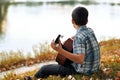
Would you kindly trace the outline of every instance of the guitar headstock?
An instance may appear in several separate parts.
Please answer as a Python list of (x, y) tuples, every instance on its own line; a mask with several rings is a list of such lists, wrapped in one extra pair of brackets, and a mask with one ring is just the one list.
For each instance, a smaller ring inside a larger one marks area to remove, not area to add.
[(55, 42), (56, 45), (58, 45), (61, 37), (62, 39), (63, 37), (63, 36), (59, 34), (56, 39)]

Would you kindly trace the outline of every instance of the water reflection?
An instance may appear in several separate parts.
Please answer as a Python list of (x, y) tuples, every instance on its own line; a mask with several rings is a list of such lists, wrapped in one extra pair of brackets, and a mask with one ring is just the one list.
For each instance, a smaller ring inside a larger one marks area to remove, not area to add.
[[(79, 0), (81, 1), (75, 0), (61, 1), (40, 1), (36, 2), (32, 1), (18, 2), (12, 1), (11, 3), (11, 0), (7, 1), (9, 0), (0, 0), (0, 34), (6, 33), (5, 32), (6, 25), (5, 27), (6, 21), (6, 17), (9, 5), (13, 5), (16, 6), (20, 5), (31, 6), (39, 6), (45, 4), (49, 5), (50, 4), (57, 4), (62, 6), (67, 5), (75, 5), (78, 4), (89, 5), (93, 4), (91, 5), (101, 4), (95, 0)], [(120, 5), (120, 3), (109, 2), (111, 3), (108, 3), (112, 6), (117, 5), (115, 4)], [(103, 4), (106, 4), (104, 1)]]
[[(7, 22), (6, 18), (8, 11), (9, 6), (14, 5), (15, 6), (19, 6), (19, 5), (23, 6), (21, 5), (32, 7), (30, 6), (35, 6), (33, 7), (42, 5), (46, 4), (47, 5), (52, 5), (56, 4), (62, 6), (67, 5), (71, 5), (72, 6), (78, 4), (90, 5), (91, 4), (96, 4), (95, 0), (84, 0), (80, 1), (76, 0), (60, 1), (40, 1), (36, 2), (32, 1), (27, 1), (23, 2), (25, 1), (21, 2), (19, 2), (21, 1), (17, 2), (13, 0), (0, 0), (0, 35), (1, 35), (5, 34), (6, 30), (7, 25), (6, 27), (6, 20)], [(3, 36), (0, 37), (1, 39)]]
[(3, 0), (5, 1), (1, 0), (0, 1), (0, 35), (4, 33), (5, 33), (6, 25), (5, 27), (6, 21), (6, 17), (9, 5), (7, 1)]

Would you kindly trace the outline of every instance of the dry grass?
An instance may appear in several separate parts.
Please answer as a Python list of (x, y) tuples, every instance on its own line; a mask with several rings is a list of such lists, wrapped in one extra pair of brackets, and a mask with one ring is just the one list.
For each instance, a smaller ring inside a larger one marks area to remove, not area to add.
[[(120, 80), (120, 39), (111, 39), (107, 41), (102, 41), (99, 43), (100, 47), (101, 55), (101, 62), (100, 71), (91, 75), (92, 76), (76, 75), (72, 75), (75, 79), (76, 80)], [(56, 54), (52, 54), (51, 56), (51, 53), (57, 53), (53, 51), (52, 51), (49, 45), (48, 46), (46, 42), (45, 45), (41, 45), (45, 47), (42, 47), (40, 46), (33, 49), (34, 53), (35, 53), (36, 59), (33, 60), (37, 60), (39, 63), (38, 59), (39, 60), (43, 61), (41, 60), (55, 59)], [(34, 74), (37, 70), (36, 68), (36, 70), (28, 72), (23, 74), (17, 75), (12, 72), (7, 74), (6, 75), (4, 79), (0, 79), (1, 80), (23, 80), (23, 77), (29, 75), (33, 76)], [(62, 78), (59, 76), (51, 76), (46, 79), (42, 79), (45, 80), (68, 80), (68, 76), (67, 76), (63, 78)]]
[[(17, 52), (12, 51), (8, 53), (6, 52), (1, 52), (0, 55), (0, 60), (1, 58), (0, 63), (0, 71), (8, 70), (13, 68), (16, 67), (12, 65), (17, 65), (17, 64), (22, 62), (26, 60), (25, 59), (22, 52), (21, 51), (17, 51)], [(12, 66), (12, 67), (11, 68), (11, 66)]]
[(5, 52), (0, 52), (0, 72), (8, 70), (14, 69), (19, 67), (29, 65), (27, 66), (32, 65), (36, 63), (39, 63), (44, 61), (51, 60), (55, 59), (56, 53), (53, 49), (51, 49), (49, 45), (46, 43), (43, 44), (39, 44), (37, 47), (33, 47), (33, 50), (35, 57), (32, 57), (30, 52), (29, 54), (28, 52), (27, 57), (26, 55), (25, 57), (23, 52), (19, 50), (15, 52), (15, 51), (6, 52), (4, 51)]

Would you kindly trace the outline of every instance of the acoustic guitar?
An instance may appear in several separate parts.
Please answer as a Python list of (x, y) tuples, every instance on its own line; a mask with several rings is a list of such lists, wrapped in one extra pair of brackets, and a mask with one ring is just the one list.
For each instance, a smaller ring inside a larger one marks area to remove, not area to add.
[[(59, 62), (57, 63), (64, 66), (69, 65), (73, 62), (61, 54), (59, 52), (56, 57), (56, 62)], [(62, 43), (62, 48), (72, 53), (73, 53), (73, 40), (70, 38), (68, 38), (64, 43), (63, 45)]]

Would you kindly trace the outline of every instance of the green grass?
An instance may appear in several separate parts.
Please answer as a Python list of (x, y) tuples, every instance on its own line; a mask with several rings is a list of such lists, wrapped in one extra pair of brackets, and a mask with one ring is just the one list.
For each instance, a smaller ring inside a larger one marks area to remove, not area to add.
[[(104, 80), (109, 79), (116, 80), (114, 79), (119, 80), (120, 80), (120, 75), (118, 75), (118, 71), (120, 71), (120, 39), (111, 39), (106, 41), (102, 41), (98, 44), (100, 45), (101, 56), (101, 60), (100, 71), (95, 73), (90, 76), (78, 75), (71, 75), (77, 80), (90, 80), (86, 78), (88, 78), (88, 77), (92, 80)], [(26, 57), (25, 59), (22, 52), (20, 51), (19, 51), (15, 53), (16, 52), (11, 52), (13, 56), (11, 56), (8, 54), (4, 55), (6, 54), (1, 53), (1, 54), (3, 57), (2, 59), (4, 60), (1, 65), (0, 67), (5, 67), (5, 65), (6, 67), (5, 62), (8, 60), (7, 64), (8, 63), (7, 67), (8, 66), (12, 65), (9, 63), (15, 60), (17, 61), (13, 64), (18, 63), (22, 60), (24, 61), (25, 60), (29, 66), (30, 65), (31, 65), (38, 62), (50, 60), (54, 60), (56, 55), (56, 52), (50, 48), (51, 47), (47, 44), (49, 43), (44, 43), (46, 44), (41, 44), (38, 46), (33, 48), (33, 52), (35, 53), (35, 58), (31, 58), (31, 57), (29, 54), (26, 60)], [(31, 75), (29, 76), (33, 76), (36, 72), (39, 69), (35, 69), (37, 70), (27, 72), (22, 74), (17, 75), (13, 72), (7, 73), (4, 78), (5, 79), (0, 79), (1, 80), (15, 80), (20, 79), (18, 80), (23, 80), (24, 76)], [(50, 76), (47, 78), (42, 80), (68, 80), (68, 76), (62, 78), (59, 76)], [(19, 57), (17, 53), (21, 54), (19, 55)], [(117, 78), (119, 79), (116, 79)]]

